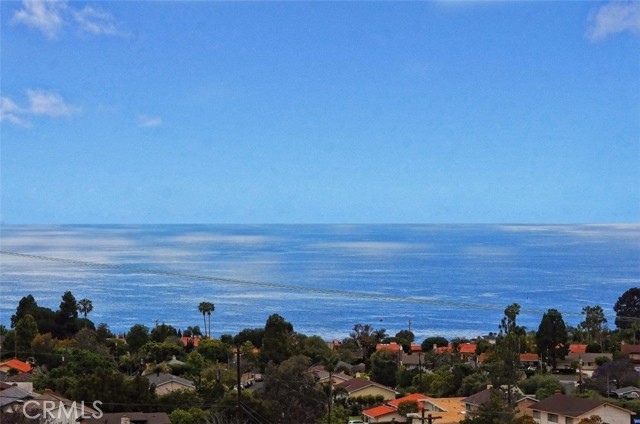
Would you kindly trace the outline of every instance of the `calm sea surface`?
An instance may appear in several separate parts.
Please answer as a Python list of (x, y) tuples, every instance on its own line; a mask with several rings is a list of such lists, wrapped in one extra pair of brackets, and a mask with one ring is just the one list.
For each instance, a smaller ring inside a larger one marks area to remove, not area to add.
[(211, 329), (215, 336), (225, 333), (234, 334), (245, 328), (263, 327), (268, 316), (276, 312), (292, 323), (298, 333), (343, 339), (357, 323), (370, 324), (391, 334), (410, 327), (418, 339), (433, 335), (469, 337), (496, 331), (505, 307), (516, 301), (522, 307), (519, 323), (535, 331), (545, 310), (552, 307), (561, 311), (567, 323), (575, 326), (581, 319), (582, 306), (602, 305), (613, 328), (613, 304), (626, 289), (640, 286), (640, 225), (295, 225), (1, 226), (0, 323), (8, 325), (20, 298), (32, 293), (39, 305), (57, 309), (63, 292), (70, 289), (77, 299), (91, 298), (95, 310), (88, 316), (96, 323), (106, 322), (114, 332), (123, 332), (138, 322), (151, 327), (158, 321), (182, 328), (203, 323), (196, 306), (203, 300), (215, 303)]

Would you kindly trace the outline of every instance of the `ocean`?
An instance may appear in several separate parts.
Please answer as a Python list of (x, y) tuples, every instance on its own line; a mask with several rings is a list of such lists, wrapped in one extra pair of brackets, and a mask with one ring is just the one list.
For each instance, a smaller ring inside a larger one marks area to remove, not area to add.
[(628, 288), (640, 286), (640, 224), (617, 225), (118, 225), (0, 226), (0, 323), (8, 326), (20, 298), (32, 293), (39, 305), (57, 309), (64, 291), (71, 290), (77, 300), (88, 297), (95, 307), (88, 317), (96, 324), (106, 322), (115, 333), (124, 333), (136, 322), (151, 327), (162, 322), (182, 329), (204, 323), (197, 307), (202, 300), (216, 304), (210, 321), (213, 335), (234, 334), (246, 328), (263, 327), (269, 315), (277, 313), (293, 324), (294, 330), (307, 335), (318, 335), (328, 340), (347, 338), (355, 323), (370, 324), (376, 329), (385, 329), (390, 336), (403, 329), (413, 330), (418, 342), (428, 336), (473, 337), (497, 331), (504, 309), (514, 302), (522, 305), (518, 323), (536, 331), (543, 313), (550, 308), (559, 309), (568, 325), (578, 325), (583, 306), (601, 305), (611, 328), (615, 328), (613, 304)]

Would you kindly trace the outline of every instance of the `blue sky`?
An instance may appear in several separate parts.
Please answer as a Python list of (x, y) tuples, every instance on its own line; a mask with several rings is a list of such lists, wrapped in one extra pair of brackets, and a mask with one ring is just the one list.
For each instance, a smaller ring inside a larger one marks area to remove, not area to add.
[(636, 222), (640, 220), (640, 2), (163, 2), (51, 2), (1, 1), (1, 218), (3, 223), (551, 223)]

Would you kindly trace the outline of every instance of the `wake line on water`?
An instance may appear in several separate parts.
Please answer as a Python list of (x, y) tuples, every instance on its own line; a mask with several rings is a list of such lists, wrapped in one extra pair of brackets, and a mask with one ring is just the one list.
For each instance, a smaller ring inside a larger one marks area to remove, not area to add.
[[(306, 292), (329, 296), (347, 297), (351, 298), (433, 305), (465, 309), (493, 310), (498, 311), (504, 310), (505, 306), (472, 303), (399, 296), (345, 290), (317, 288), (297, 285), (221, 277), (141, 268), (119, 264), (112, 264), (46, 256), (7, 251), (0, 251), (0, 255), (80, 266), (91, 268), (97, 268), (144, 274), (195, 280), (218, 282), (239, 285), (298, 292)], [(520, 313), (543, 314), (546, 310), (522, 307)], [(564, 316), (581, 316), (581, 313), (563, 312)]]

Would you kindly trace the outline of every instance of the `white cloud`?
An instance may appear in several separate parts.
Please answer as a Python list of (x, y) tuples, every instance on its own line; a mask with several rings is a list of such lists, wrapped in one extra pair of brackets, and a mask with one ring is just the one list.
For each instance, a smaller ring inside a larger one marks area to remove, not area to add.
[(586, 37), (592, 41), (599, 41), (611, 35), (626, 31), (640, 35), (640, 2), (636, 1), (612, 1), (601, 7), (590, 16)]
[(83, 31), (98, 35), (120, 35), (115, 19), (112, 15), (104, 11), (87, 6), (81, 10), (72, 10), (72, 16), (76, 22)]
[(66, 1), (62, 0), (58, 1), (54, 0), (23, 0), (23, 9), (18, 10), (14, 14), (12, 22), (17, 23), (21, 23), (38, 30), (49, 39), (55, 39), (63, 28), (64, 22), (63, 14), (67, 6)]
[(163, 123), (162, 119), (159, 117), (152, 117), (144, 115), (140, 115), (139, 117), (138, 115), (138, 122), (139, 126), (144, 127), (158, 127), (162, 125)]
[(123, 35), (119, 29), (115, 18), (109, 12), (89, 6), (79, 9), (69, 6), (66, 0), (22, 0), (22, 8), (14, 13), (12, 23), (23, 24), (38, 30), (49, 39), (55, 39), (60, 35), (65, 25), (73, 26), (81, 31), (97, 35)]
[(24, 126), (28, 126), (28, 122), (21, 117), (24, 112), (20, 107), (15, 104), (12, 100), (7, 97), (2, 96), (4, 97), (0, 97), (0, 122), (5, 121), (18, 125)]
[(5, 121), (13, 124), (27, 127), (30, 126), (29, 117), (38, 116), (60, 117), (72, 115), (81, 109), (68, 103), (58, 94), (51, 91), (26, 89), (28, 106), (22, 107), (8, 97), (4, 96), (0, 97), (0, 122)]
[(34, 90), (28, 89), (27, 94), (29, 102), (29, 112), (34, 115), (44, 115), (52, 117), (67, 116), (76, 112), (78, 108), (69, 104), (67, 104), (61, 96), (55, 93), (41, 90)]

